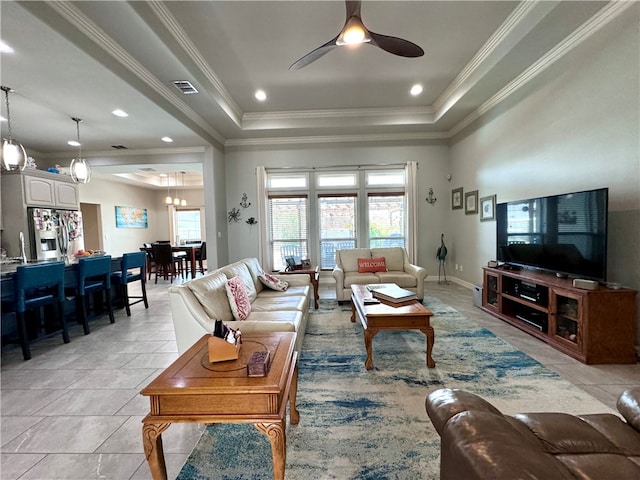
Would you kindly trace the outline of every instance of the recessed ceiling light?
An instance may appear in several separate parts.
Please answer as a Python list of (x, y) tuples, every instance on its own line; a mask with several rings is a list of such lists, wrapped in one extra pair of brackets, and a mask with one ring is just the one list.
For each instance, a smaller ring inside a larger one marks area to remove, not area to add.
[(70, 140), (67, 142), (69, 146), (77, 147), (81, 145), (78, 141), (74, 140)]
[(169, 176), (166, 174), (168, 173), (160, 173), (159, 176), (164, 178), (165, 177)]
[(173, 141), (173, 139), (167, 136), (165, 136), (161, 138), (162, 141), (168, 143), (174, 142)]
[(14, 49), (3, 41), (0, 41), (0, 52), (5, 53), (14, 53)]
[(124, 118), (124, 117), (128, 117), (128, 113), (120, 109), (115, 109), (117, 110), (112, 111), (112, 114), (116, 116)]
[(420, 95), (423, 91), (423, 89), (422, 85), (418, 84), (416, 84), (411, 87), (410, 92), (411, 95), (416, 96)]
[(254, 96), (258, 101), (264, 101), (267, 99), (267, 95), (265, 91), (261, 89), (259, 89), (255, 91)]

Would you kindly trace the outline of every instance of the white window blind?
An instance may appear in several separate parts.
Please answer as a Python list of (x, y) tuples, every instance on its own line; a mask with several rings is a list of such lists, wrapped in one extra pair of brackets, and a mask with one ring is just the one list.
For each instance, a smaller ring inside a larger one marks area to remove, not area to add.
[(334, 267), (335, 263), (335, 251), (343, 249), (352, 249), (356, 247), (357, 231), (356, 227), (357, 223), (357, 198), (355, 194), (350, 195), (319, 195), (318, 197), (321, 263), (321, 269), (330, 269)]
[(405, 225), (406, 219), (404, 194), (400, 193), (370, 193), (368, 197), (369, 231), (369, 242), (370, 248), (393, 247), (406, 247), (406, 234)]
[(308, 200), (306, 195), (298, 196), (269, 196), (268, 211), (270, 226), (270, 240), (273, 270), (284, 268), (285, 264), (284, 257), (293, 256), (301, 258), (308, 258)]

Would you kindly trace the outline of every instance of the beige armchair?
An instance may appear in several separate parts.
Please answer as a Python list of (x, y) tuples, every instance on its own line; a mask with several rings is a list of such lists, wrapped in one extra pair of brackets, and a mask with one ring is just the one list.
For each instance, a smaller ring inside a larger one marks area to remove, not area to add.
[[(427, 275), (426, 269), (410, 263), (406, 250), (401, 247), (390, 247), (386, 248), (336, 250), (336, 264), (332, 273), (336, 283), (336, 298), (339, 302), (349, 300), (351, 296), (351, 284), (394, 283), (401, 287), (415, 292), (421, 301), (424, 297), (424, 282)], [(358, 272), (358, 258), (379, 258), (384, 256), (387, 271), (371, 272)]]

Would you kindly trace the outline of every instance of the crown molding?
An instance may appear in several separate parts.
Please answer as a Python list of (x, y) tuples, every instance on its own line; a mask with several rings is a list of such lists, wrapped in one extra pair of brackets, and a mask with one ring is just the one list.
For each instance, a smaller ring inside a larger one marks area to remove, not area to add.
[(226, 88), (213, 69), (191, 40), (189, 36), (163, 2), (155, 0), (151, 0), (146, 2), (178, 44), (206, 77), (214, 91), (214, 97), (222, 109), (233, 122), (239, 127), (241, 127), (242, 119), (242, 109), (228, 92)]
[[(186, 104), (176, 97), (170, 89), (130, 55), (114, 40), (108, 35), (96, 24), (70, 2), (66, 1), (50, 1), (46, 4), (117, 61), (188, 118), (211, 137), (212, 141), (223, 144), (225, 139), (222, 135), (213, 128), (201, 116), (196, 113)], [(27, 7), (29, 2), (26, 2)]]
[(448, 131), (448, 137), (452, 137), (459, 133), (473, 122), (508, 98), (574, 49), (603, 28), (611, 21), (631, 7), (636, 2), (628, 1), (611, 1), (595, 15), (588, 20), (560, 43), (523, 72), (461, 121)]
[[(83, 151), (83, 157), (89, 159), (103, 157), (112, 157), (148, 156), (167, 155), (194, 154), (201, 154), (205, 152), (206, 147), (202, 146), (196, 147), (174, 147), (164, 148), (142, 149), (108, 150)], [(61, 159), (69, 160), (70, 156), (70, 152), (57, 152), (38, 155), (39, 158), (50, 160)]]
[(343, 143), (372, 143), (402, 141), (404, 142), (437, 140), (448, 139), (447, 132), (425, 132), (423, 133), (373, 134), (349, 135), (315, 136), (267, 138), (235, 139), (225, 141), (225, 148), (236, 147), (273, 146), (294, 145), (328, 144)]

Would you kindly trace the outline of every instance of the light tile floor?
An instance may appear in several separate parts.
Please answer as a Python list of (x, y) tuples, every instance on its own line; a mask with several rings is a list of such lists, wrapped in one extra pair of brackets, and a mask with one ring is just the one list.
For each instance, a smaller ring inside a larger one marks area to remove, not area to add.
[[(145, 310), (141, 303), (132, 307), (132, 317), (127, 317), (123, 310), (116, 311), (116, 324), (109, 324), (107, 317), (91, 321), (91, 335), (84, 336), (78, 324), (71, 327), (71, 344), (63, 344), (60, 335), (32, 345), (33, 360), (24, 362), (19, 347), (8, 346), (2, 352), (0, 422), (0, 479), (5, 480), (99, 479), (138, 480), (151, 478), (143, 453), (140, 422), (148, 410), (148, 400), (137, 393), (178, 356), (167, 292), (168, 282), (160, 280), (158, 284), (148, 283), (149, 310)], [(640, 386), (640, 367), (634, 365), (586, 366), (556, 351), (542, 342), (486, 314), (472, 305), (472, 291), (456, 284), (442, 285), (430, 281), (427, 288), (429, 292), (544, 364), (614, 409), (616, 396), (627, 386)], [(200, 436), (203, 425), (174, 424), (162, 434), (169, 479), (175, 477)], [(321, 285), (320, 298), (335, 298), (334, 287)]]

